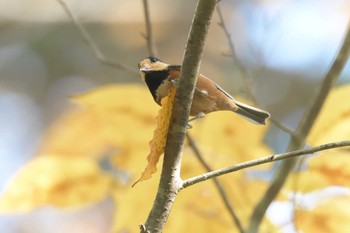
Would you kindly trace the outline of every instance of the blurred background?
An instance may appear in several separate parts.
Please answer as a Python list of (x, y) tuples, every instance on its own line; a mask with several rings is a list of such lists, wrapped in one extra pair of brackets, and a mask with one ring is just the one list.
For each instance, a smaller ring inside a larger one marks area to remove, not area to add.
[[(142, 83), (138, 75), (101, 64), (95, 57), (61, 7), (55, 0), (40, 0), (12, 1), (0, 0), (0, 178), (0, 190), (3, 190), (18, 168), (33, 157), (45, 129), (68, 109), (72, 107), (67, 96), (107, 84), (118, 83)], [(252, 90), (259, 103), (277, 119), (293, 130), (302, 114), (312, 101), (322, 79), (328, 70), (342, 41), (350, 15), (350, 2), (346, 0), (270, 0), (232, 1), (222, 0), (220, 4), (225, 22), (230, 33), (238, 56), (247, 69)], [(67, 5), (78, 18), (105, 56), (131, 68), (138, 72), (137, 63), (148, 55), (147, 43), (141, 33), (146, 33), (142, 1), (111, 0), (93, 1), (67, 0)], [(159, 58), (168, 63), (181, 64), (188, 33), (197, 1), (179, 0), (151, 0), (149, 4), (155, 43)], [(83, 221), (92, 222), (88, 232), (108, 232), (113, 211), (108, 199), (90, 209), (80, 210), (68, 216), (53, 208), (38, 211), (31, 215), (0, 216), (0, 229), (8, 229), (2, 232), (82, 232), (78, 226), (79, 216), (85, 216)], [(217, 13), (215, 13), (206, 45), (200, 71), (221, 85), (232, 95), (246, 97), (240, 75), (231, 58), (228, 40), (220, 26)], [(278, 151), (285, 149), (287, 135), (272, 126), (266, 139), (270, 146)], [(350, 67), (348, 63), (337, 85), (350, 82)], [(53, 231), (52, 224), (60, 224), (65, 221), (67, 228)], [(45, 217), (45, 225), (31, 220)], [(51, 222), (47, 219), (61, 219)]]

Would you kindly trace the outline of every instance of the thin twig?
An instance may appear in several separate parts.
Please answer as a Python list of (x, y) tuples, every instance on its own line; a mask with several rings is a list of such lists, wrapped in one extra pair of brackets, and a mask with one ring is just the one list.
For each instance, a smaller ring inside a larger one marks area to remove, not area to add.
[[(336, 82), (349, 58), (350, 52), (350, 20), (348, 26), (347, 33), (342, 45), (332, 65), (324, 78), (319, 92), (315, 99), (315, 101), (309, 110), (304, 116), (302, 120), (299, 128), (297, 129), (299, 133), (297, 134), (305, 135), (309, 132), (311, 128), (313, 123), (318, 116), (323, 104), (327, 97), (330, 90)], [(303, 127), (304, 125), (309, 127)]]
[(342, 141), (338, 142), (334, 142), (321, 145), (312, 148), (300, 150), (293, 151), (279, 154), (272, 155), (249, 161), (241, 163), (228, 167), (220, 169), (210, 172), (188, 179), (183, 182), (182, 188), (186, 188), (193, 185), (206, 180), (223, 175), (236, 171), (255, 166), (275, 161), (288, 159), (308, 154), (312, 154), (320, 151), (332, 149), (341, 147), (345, 147), (350, 146), (350, 141)]
[[(278, 128), (291, 136), (295, 141), (299, 141), (300, 139), (299, 140), (299, 135), (297, 133), (286, 126), (278, 120), (272, 116), (271, 115), (270, 120), (277, 128)], [(259, 105), (258, 103), (257, 105)]]
[(248, 76), (249, 78), (247, 71), (244, 66), (238, 58), (237, 54), (236, 53), (235, 47), (232, 41), (231, 35), (227, 28), (221, 11), (220, 4), (218, 4), (217, 7), (217, 11), (219, 18), (220, 22), (218, 24), (223, 30), (227, 38), (229, 45), (231, 53), (230, 56), (233, 60), (233, 61), (237, 68), (241, 76), (246, 92), (249, 96), (249, 98), (255, 102), (256, 102), (256, 100), (250, 87), (250, 85), (248, 81)]
[(104, 56), (98, 47), (94, 42), (91, 37), (80, 22), (70, 10), (64, 0), (57, 0), (60, 4), (64, 10), (67, 15), (68, 15), (72, 22), (78, 30), (82, 37), (84, 41), (92, 50), (94, 54), (94, 55), (98, 61), (106, 65), (111, 66), (129, 73), (133, 75), (140, 75), (134, 69), (127, 66), (119, 63), (115, 61), (109, 59)]
[(146, 30), (146, 34), (142, 33), (143, 36), (147, 42), (148, 52), (149, 50), (149, 55), (156, 56), (157, 56), (157, 50), (154, 43), (152, 26), (150, 18), (148, 2), (148, 0), (143, 0), (143, 5), (145, 18)]
[[(304, 146), (304, 142), (308, 135), (321, 109), (326, 98), (345, 66), (345, 65), (349, 58), (350, 48), (350, 22), (349, 22), (345, 38), (337, 55), (332, 65), (323, 80), (320, 90), (315, 99), (315, 101), (309, 110), (305, 114), (303, 118), (300, 122), (297, 130), (299, 137), (299, 141), (291, 140), (288, 146), (288, 150), (297, 150)], [(297, 161), (293, 159), (289, 161), (283, 161), (281, 165), (269, 187), (255, 208), (250, 219), (248, 230), (246, 230), (250, 233), (258, 232), (258, 229), (267, 210), (267, 209), (280, 191)]]
[[(219, 18), (220, 22), (218, 23), (219, 25), (223, 30), (227, 38), (229, 45), (231, 53), (229, 56), (231, 57), (238, 70), (241, 75), (241, 79), (244, 85), (245, 91), (246, 93), (253, 102), (258, 106), (260, 105), (256, 98), (255, 97), (249, 83), (249, 75), (245, 67), (238, 57), (236, 53), (235, 47), (232, 41), (231, 35), (226, 26), (221, 10), (220, 5), (217, 6), (217, 11)], [(287, 133), (292, 137), (296, 139), (298, 138), (297, 134), (295, 132), (284, 125), (272, 116), (271, 115), (270, 120), (277, 128), (278, 128)], [(228, 53), (223, 55), (228, 56)]]
[[(217, 178), (213, 178), (213, 181), (216, 187), (217, 188), (226, 208), (231, 216), (236, 226), (239, 230), (239, 232), (244, 233), (244, 230), (240, 220), (239, 219), (227, 196), (224, 188), (221, 183)], [(212, 171), (211, 167), (207, 164), (195, 142), (189, 134), (188, 132), (186, 136), (189, 144), (189, 145), (199, 161), (202, 165), (208, 172)]]

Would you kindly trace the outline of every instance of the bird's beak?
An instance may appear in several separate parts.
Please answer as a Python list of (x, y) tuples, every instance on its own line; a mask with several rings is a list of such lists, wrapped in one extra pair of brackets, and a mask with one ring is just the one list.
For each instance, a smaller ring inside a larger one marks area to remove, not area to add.
[(140, 70), (141, 72), (145, 72), (150, 71), (150, 68), (148, 67), (141, 67)]

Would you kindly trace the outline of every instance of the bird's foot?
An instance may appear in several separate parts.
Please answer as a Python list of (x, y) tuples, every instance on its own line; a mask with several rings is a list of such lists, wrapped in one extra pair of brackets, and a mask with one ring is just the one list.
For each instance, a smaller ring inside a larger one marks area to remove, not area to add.
[(188, 122), (194, 121), (195, 120), (200, 119), (205, 117), (205, 113), (201, 112), (199, 113), (194, 117), (190, 119), (189, 120)]
[[(190, 121), (187, 122), (190, 122), (198, 119), (203, 118), (205, 117), (205, 113), (201, 112), (199, 113), (194, 117), (188, 120)], [(192, 125), (188, 123), (187, 126), (187, 129), (191, 129), (194, 127)]]
[(172, 85), (176, 88), (178, 88), (179, 85), (179, 81), (176, 79), (172, 80), (171, 81)]

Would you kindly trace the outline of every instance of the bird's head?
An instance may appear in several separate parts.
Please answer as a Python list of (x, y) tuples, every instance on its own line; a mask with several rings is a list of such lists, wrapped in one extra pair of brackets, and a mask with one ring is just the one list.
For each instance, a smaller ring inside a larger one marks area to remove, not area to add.
[(163, 62), (159, 59), (155, 57), (151, 56), (149, 56), (138, 63), (138, 66), (140, 70), (140, 72), (157, 71), (161, 70), (165, 70), (168, 66), (169, 65)]

